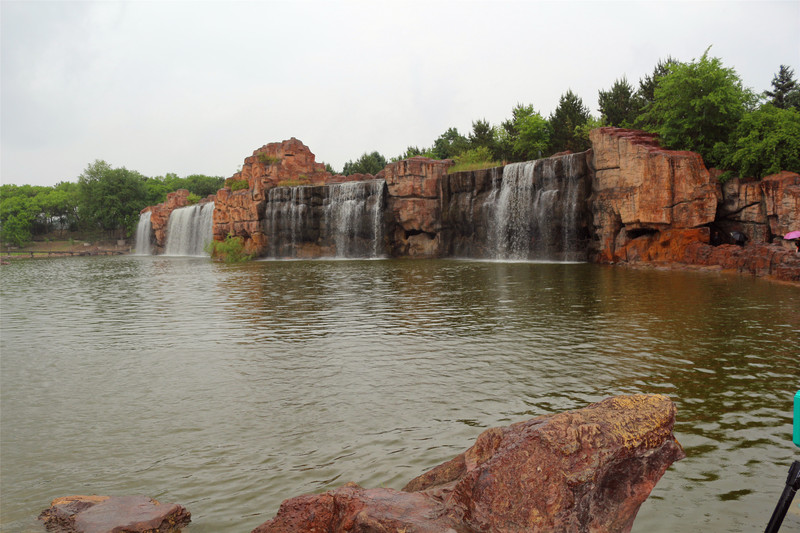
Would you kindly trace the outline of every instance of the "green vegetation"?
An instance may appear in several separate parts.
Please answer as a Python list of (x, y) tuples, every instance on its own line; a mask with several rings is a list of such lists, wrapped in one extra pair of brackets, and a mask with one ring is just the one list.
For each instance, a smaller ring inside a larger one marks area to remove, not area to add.
[(755, 104), (755, 94), (743, 87), (740, 79), (733, 69), (723, 67), (719, 58), (709, 58), (707, 49), (700, 59), (692, 62), (674, 64), (668, 74), (659, 79), (652, 104), (648, 105), (644, 113), (645, 120), (653, 125), (650, 129), (658, 134), (664, 145), (670, 148), (695, 151), (702, 155), (707, 164), (716, 165), (720, 164), (719, 147), (715, 153), (715, 146), (719, 143), (726, 143), (744, 115)]
[(718, 146), (717, 151), (723, 167), (732, 170), (723, 177), (728, 177), (734, 174), (759, 178), (784, 170), (800, 172), (800, 111), (794, 108), (781, 109), (768, 102), (755, 111), (745, 114), (732, 134), (730, 142)]
[(212, 259), (229, 263), (235, 263), (247, 261), (253, 258), (252, 254), (248, 254), (244, 253), (244, 241), (242, 237), (228, 234), (224, 241), (212, 241), (205, 247), (205, 251), (211, 255)]
[(371, 153), (364, 153), (360, 158), (355, 161), (350, 160), (344, 164), (342, 174), (346, 176), (354, 174), (370, 174), (374, 175), (383, 170), (387, 163), (385, 157), (375, 150)]
[(301, 179), (293, 179), (281, 180), (277, 182), (276, 186), (281, 187), (293, 187), (298, 186), (309, 185), (309, 181), (306, 179), (302, 179), (304, 176), (300, 176)]
[(800, 111), (800, 87), (794, 78), (794, 70), (784, 65), (780, 65), (779, 71), (773, 78), (771, 84), (774, 90), (770, 91), (765, 91), (765, 96), (770, 98), (770, 103), (780, 109), (788, 109), (793, 108)]
[(52, 187), (5, 184), (0, 187), (0, 239), (7, 245), (22, 246), (37, 238), (41, 239), (45, 235), (65, 236), (70, 232), (78, 232), (90, 239), (100, 238), (115, 239), (130, 236), (135, 230), (141, 208), (165, 201), (167, 193), (181, 188), (190, 190), (190, 199), (199, 199), (217, 191), (223, 184), (223, 178), (197, 175), (180, 178), (174, 174), (168, 174), (164, 177), (151, 178), (125, 168), (114, 168), (105, 161), (97, 160), (86, 167), (76, 182), (62, 182)]
[(607, 91), (600, 90), (598, 96), (598, 103), (602, 121), (605, 125), (626, 128), (631, 128), (642, 107), (642, 99), (638, 97), (633, 88), (628, 82), (626, 76), (615, 81), (614, 85)]
[(280, 163), (281, 159), (277, 157), (273, 157), (263, 152), (258, 154), (257, 158), (259, 162), (267, 165), (271, 165)]
[(232, 192), (248, 189), (249, 188), (249, 184), (248, 180), (244, 179), (237, 179), (232, 177), (225, 180), (223, 185), (227, 188), (230, 188)]

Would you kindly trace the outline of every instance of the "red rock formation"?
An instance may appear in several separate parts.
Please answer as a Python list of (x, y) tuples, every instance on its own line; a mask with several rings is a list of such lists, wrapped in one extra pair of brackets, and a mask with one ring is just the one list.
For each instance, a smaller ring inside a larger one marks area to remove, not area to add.
[[(800, 227), (800, 175), (786, 171), (760, 180), (734, 178), (721, 185), (716, 182), (721, 171), (707, 172), (699, 154), (664, 150), (658, 146), (654, 135), (631, 130), (601, 128), (591, 132), (596, 173), (592, 196), (595, 232), (598, 244), (594, 258), (600, 262), (655, 263), (665, 265), (682, 264), (730, 270), (789, 281), (800, 281), (800, 258), (791, 250), (778, 245), (768, 246), (778, 236)], [(734, 230), (749, 237), (745, 247), (727, 245)]]
[(771, 233), (775, 236), (781, 236), (791, 231), (800, 230), (800, 174), (784, 171), (783, 172), (765, 177), (761, 181), (761, 186), (764, 196), (765, 210)]
[(183, 506), (176, 504), (163, 504), (144, 496), (122, 496), (118, 497), (100, 496), (70, 496), (53, 500), (50, 507), (41, 513), (39, 517), (49, 531), (68, 533), (97, 533), (101, 532), (150, 533), (169, 533), (178, 532), (191, 521), (191, 515)]
[(630, 531), (638, 509), (671, 463), (685, 456), (672, 433), (675, 419), (675, 406), (668, 398), (658, 395), (638, 395), (611, 398), (579, 410), (542, 417), (504, 427), (486, 430), (467, 451), (411, 481), (402, 491), (387, 489), (364, 489), (352, 483), (323, 494), (301, 496), (284, 501), (276, 517), (254, 529), (253, 533), (334, 531), (383, 532), (396, 531), (439, 532), (605, 531), (610, 532)]
[(324, 165), (315, 161), (315, 156), (305, 144), (293, 137), (285, 141), (267, 144), (254, 151), (252, 156), (245, 158), (241, 171), (229, 179), (233, 181), (247, 180), (248, 189), (233, 191), (229, 188), (221, 189), (216, 196), (214, 215), (214, 239), (220, 241), (230, 234), (244, 238), (245, 252), (258, 256), (264, 253), (269, 243), (261, 224), (264, 215), (268, 191), (274, 187), (282, 185), (306, 185), (326, 183), (330, 180), (341, 181), (341, 176), (334, 177), (326, 171)]
[(389, 198), (387, 206), (396, 224), (392, 237), (393, 255), (416, 257), (435, 257), (440, 254), (442, 245), (439, 233), (441, 226), (441, 180), (453, 162), (449, 160), (434, 160), (424, 157), (415, 157), (389, 164), (382, 173), (387, 185)]
[[(654, 135), (639, 131), (614, 128), (599, 128), (590, 133), (594, 157), (595, 178), (593, 184), (592, 207), (599, 246), (595, 258), (601, 262), (612, 262), (622, 259), (616, 255), (616, 248), (625, 245), (630, 235), (640, 231), (697, 227), (714, 221), (717, 198), (715, 185), (699, 154), (661, 149)], [(625, 239), (620, 243), (618, 238), (623, 228)]]

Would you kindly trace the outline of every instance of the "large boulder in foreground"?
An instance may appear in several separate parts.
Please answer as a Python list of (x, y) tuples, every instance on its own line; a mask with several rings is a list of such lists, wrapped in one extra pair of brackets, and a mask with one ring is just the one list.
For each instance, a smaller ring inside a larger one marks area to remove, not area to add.
[(187, 509), (178, 504), (162, 503), (145, 496), (123, 496), (115, 497), (95, 495), (91, 496), (71, 496), (52, 500), (51, 507), (42, 512), (39, 517), (49, 531), (68, 533), (171, 533), (178, 532), (191, 521), (191, 516)]
[(298, 496), (283, 502), (276, 517), (254, 529), (253, 533), (336, 531), (380, 532), (399, 531), (433, 533), (437, 532), (630, 531), (639, 508), (668, 467), (685, 456), (674, 436), (675, 406), (667, 397), (659, 395), (636, 395), (610, 398), (582, 409), (537, 418), (505, 427), (487, 429), (468, 450), (413, 480), (401, 491), (383, 488), (365, 489), (351, 483), (323, 494)]

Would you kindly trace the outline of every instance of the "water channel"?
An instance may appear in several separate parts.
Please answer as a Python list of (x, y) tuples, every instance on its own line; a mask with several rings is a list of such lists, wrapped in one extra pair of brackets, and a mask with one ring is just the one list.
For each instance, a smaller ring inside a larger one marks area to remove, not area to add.
[(443, 260), (262, 261), (238, 265), (215, 264), (204, 258), (123, 257), (20, 260), (0, 269), (0, 531), (43, 532), (35, 517), (55, 497), (76, 494), (141, 494), (186, 505), (194, 517), (188, 532), (247, 532), (274, 515), (282, 499), (355, 481), (363, 486), (402, 487), (409, 479), (466, 449), (483, 429), (582, 406), (614, 394), (648, 392), (668, 394), (678, 405), (676, 432), (689, 457), (670, 467), (640, 511), (633, 532), (763, 530), (783, 486), (790, 461), (800, 455), (791, 442), (792, 397), (800, 385), (800, 288), (728, 274), (625, 269), (595, 265)]

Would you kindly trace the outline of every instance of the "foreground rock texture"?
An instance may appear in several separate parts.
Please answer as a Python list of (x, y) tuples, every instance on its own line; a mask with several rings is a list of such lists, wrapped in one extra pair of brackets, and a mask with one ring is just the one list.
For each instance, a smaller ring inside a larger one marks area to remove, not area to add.
[(39, 517), (49, 531), (68, 533), (169, 533), (178, 532), (191, 521), (191, 515), (183, 506), (176, 504), (162, 503), (144, 496), (70, 496), (53, 500), (50, 507), (41, 513)]
[(487, 429), (468, 450), (413, 480), (401, 491), (383, 488), (365, 489), (351, 483), (323, 494), (301, 496), (284, 501), (276, 517), (254, 529), (255, 533), (338, 531), (379, 532), (455, 532), (592, 531), (624, 532), (630, 530), (639, 508), (669, 465), (685, 456), (674, 436), (675, 406), (667, 397), (659, 395), (636, 395), (610, 398), (582, 409), (538, 418), (504, 427)]

